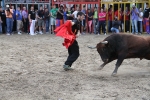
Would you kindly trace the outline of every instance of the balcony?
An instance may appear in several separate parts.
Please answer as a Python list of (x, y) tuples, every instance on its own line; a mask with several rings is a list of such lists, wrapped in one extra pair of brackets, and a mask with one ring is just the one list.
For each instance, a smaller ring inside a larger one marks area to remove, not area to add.
[(12, 3), (49, 3), (51, 1), (49, 0), (5, 0), (6, 5), (7, 4)]

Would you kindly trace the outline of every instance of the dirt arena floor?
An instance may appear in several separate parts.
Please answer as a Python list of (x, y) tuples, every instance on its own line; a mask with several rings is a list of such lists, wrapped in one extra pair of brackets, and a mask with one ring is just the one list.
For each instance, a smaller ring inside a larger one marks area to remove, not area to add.
[(62, 67), (66, 59), (68, 54), (66, 48), (62, 46), (63, 39), (59, 37), (55, 37), (54, 35), (50, 35), (44, 34), (45, 35), (30, 36), (26, 34), (22, 35), (14, 35), (12, 36), (0, 35), (0, 100), (150, 100), (150, 61), (147, 60), (133, 59), (124, 60), (123, 64), (121, 66), (118, 71), (118, 77), (112, 77), (111, 75), (115, 67), (116, 60), (105, 66), (102, 70), (97, 70), (102, 62), (102, 61), (99, 55), (96, 50), (90, 49), (86, 47), (89, 45), (94, 46), (108, 36), (100, 35), (81, 35), (77, 40), (79, 44), (80, 48), (80, 56), (76, 62), (74, 63), (72, 67), (74, 70), (65, 72)]

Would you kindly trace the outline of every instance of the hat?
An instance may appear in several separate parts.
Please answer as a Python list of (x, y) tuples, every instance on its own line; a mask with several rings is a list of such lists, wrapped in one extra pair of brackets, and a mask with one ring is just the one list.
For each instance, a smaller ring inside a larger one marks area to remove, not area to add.
[(9, 7), (9, 5), (6, 5), (6, 7)]
[(135, 7), (134, 3), (132, 6), (133, 7)]

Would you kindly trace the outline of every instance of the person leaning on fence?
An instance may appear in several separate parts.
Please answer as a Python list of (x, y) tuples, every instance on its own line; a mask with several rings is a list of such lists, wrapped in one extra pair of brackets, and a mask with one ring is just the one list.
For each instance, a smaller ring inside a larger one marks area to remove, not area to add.
[(46, 29), (46, 34), (50, 33), (49, 32), (49, 22), (50, 14), (48, 10), (48, 8), (46, 8), (44, 14), (45, 21)]
[(112, 20), (112, 26), (111, 31), (114, 33), (119, 33), (119, 26), (121, 25), (121, 21), (117, 19), (119, 18), (115, 17), (114, 20), (113, 22)]
[(36, 14), (34, 10), (34, 7), (32, 5), (31, 10), (30, 12), (29, 10), (29, 15), (28, 16), (30, 24), (30, 35), (36, 35), (35, 32), (35, 25), (36, 19), (35, 21)]
[(23, 25), (25, 34), (26, 33), (28, 33), (28, 14), (26, 10), (26, 7), (23, 7), (22, 15), (23, 19)]
[(53, 5), (53, 7), (50, 11), (51, 19), (50, 17), (51, 22), (50, 20), (51, 26), (52, 32), (51, 30), (52, 33), (50, 34), (54, 34), (54, 30), (56, 26), (56, 19), (58, 8), (56, 8), (56, 5)]
[(38, 20), (36, 21), (38, 21), (39, 33), (39, 34), (43, 34), (42, 29), (44, 31), (45, 30), (44, 23), (44, 11), (42, 6), (40, 6), (40, 10), (39, 8), (37, 15), (38, 14), (37, 18), (38, 16)]
[(145, 31), (148, 33), (146, 34), (150, 34), (150, 22), (149, 24), (150, 11), (149, 5), (150, 4), (146, 3), (146, 8), (144, 10), (144, 16), (143, 14), (144, 21), (144, 25)]
[(7, 6), (6, 4), (6, 8), (5, 12), (6, 16), (7, 30), (7, 34), (5, 35), (11, 35), (12, 34), (13, 24), (13, 9), (10, 9), (8, 4)]
[(142, 8), (140, 8), (139, 11), (138, 23), (139, 29), (139, 34), (142, 34), (143, 32), (143, 15)]
[(16, 15), (17, 25), (17, 31), (20, 36), (22, 33), (22, 29), (23, 25), (22, 20), (22, 13), (20, 9), (20, 7), (18, 7), (16, 11)]
[(4, 9), (3, 11), (1, 6), (0, 9), (0, 13), (1, 19), (2, 23), (1, 21), (2, 25), (2, 33), (5, 34), (6, 32), (6, 15)]

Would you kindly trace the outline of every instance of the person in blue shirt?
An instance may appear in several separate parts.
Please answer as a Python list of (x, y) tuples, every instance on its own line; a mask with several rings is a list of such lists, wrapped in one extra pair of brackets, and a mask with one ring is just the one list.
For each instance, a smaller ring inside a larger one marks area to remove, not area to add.
[(64, 22), (66, 22), (68, 18), (67, 15), (68, 8), (65, 8), (64, 15)]
[(17, 28), (18, 34), (22, 34), (21, 31), (23, 26), (22, 17), (22, 13), (20, 9), (20, 7), (18, 7), (16, 11), (16, 16), (17, 24)]

